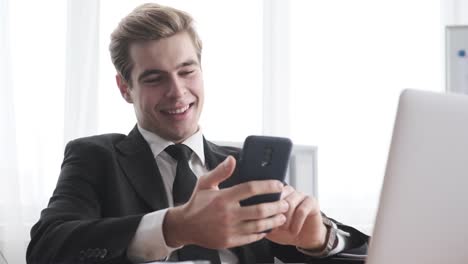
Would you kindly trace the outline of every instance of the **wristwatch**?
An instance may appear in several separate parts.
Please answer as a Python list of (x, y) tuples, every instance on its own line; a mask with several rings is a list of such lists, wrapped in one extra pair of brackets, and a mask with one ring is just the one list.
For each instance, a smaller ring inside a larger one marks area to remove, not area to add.
[(297, 248), (299, 251), (307, 255), (315, 257), (325, 257), (329, 256), (330, 252), (336, 247), (338, 243), (337, 232), (337, 228), (336, 224), (327, 217), (324, 215), (322, 215), (322, 220), (324, 225), (326, 226), (327, 230), (326, 239), (325, 237), (326, 242), (324, 246), (322, 248), (318, 249), (306, 249), (298, 247)]

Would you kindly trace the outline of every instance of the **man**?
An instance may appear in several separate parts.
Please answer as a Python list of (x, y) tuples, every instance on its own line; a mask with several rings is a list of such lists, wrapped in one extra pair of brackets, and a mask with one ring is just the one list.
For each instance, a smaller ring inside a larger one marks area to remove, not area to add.
[[(110, 49), (112, 59), (117, 71), (116, 80), (122, 97), (134, 106), (138, 124), (128, 135), (110, 134), (74, 140), (67, 145), (58, 184), (47, 208), (42, 211), (40, 219), (31, 232), (31, 240), (27, 253), (28, 263), (134, 263), (158, 260), (187, 260), (206, 259), (216, 263), (249, 263), (272, 262), (274, 255), (286, 261), (312, 261), (354, 248), (366, 248), (368, 237), (354, 229), (334, 222), (321, 214), (316, 200), (276, 181), (254, 181), (237, 185), (232, 184), (239, 150), (216, 145), (204, 139), (198, 124), (204, 101), (202, 70), (200, 65), (202, 46), (189, 15), (179, 10), (154, 4), (146, 4), (137, 8), (122, 20), (112, 35)], [(255, 195), (282, 192), (281, 201), (241, 207), (239, 201)]]

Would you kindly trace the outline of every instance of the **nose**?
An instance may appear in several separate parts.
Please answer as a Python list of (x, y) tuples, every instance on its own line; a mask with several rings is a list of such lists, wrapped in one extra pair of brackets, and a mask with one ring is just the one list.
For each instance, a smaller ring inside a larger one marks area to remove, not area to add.
[(176, 97), (174, 98), (180, 97), (185, 93), (185, 89), (183, 81), (178, 78), (178, 76), (172, 76), (169, 81), (168, 89), (167, 94), (168, 97)]

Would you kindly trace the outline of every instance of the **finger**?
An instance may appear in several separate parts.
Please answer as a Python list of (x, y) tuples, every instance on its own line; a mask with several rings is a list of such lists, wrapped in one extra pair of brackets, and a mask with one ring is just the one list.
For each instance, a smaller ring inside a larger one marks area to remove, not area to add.
[(207, 189), (211, 188), (216, 187), (222, 182), (231, 176), (235, 168), (236, 164), (236, 160), (232, 156), (228, 156), (227, 158), (214, 169), (207, 174), (199, 178), (197, 188), (200, 189)]
[(302, 230), (302, 226), (303, 226), (308, 216), (312, 214), (315, 208), (318, 204), (315, 199), (313, 199), (309, 197), (305, 197), (305, 198), (299, 205), (294, 212), (293, 216), (291, 220), (290, 230), (292, 234), (296, 235), (299, 234), (300, 230)]
[(283, 188), (283, 184), (279, 181), (275, 180), (261, 180), (259, 181), (251, 181), (239, 184), (229, 188), (223, 190), (230, 198), (234, 200), (239, 201), (249, 198), (256, 195), (265, 194), (278, 193), (282, 192)]
[(228, 247), (230, 248), (244, 245), (252, 243), (257, 241), (263, 238), (268, 234), (265, 233), (250, 233), (252, 234), (238, 236), (238, 237), (233, 238), (229, 244), (229, 245), (226, 246), (226, 248)]
[(294, 192), (288, 195), (284, 200), (285, 201), (289, 204), (289, 209), (287, 213), (285, 214), (287, 218), (287, 220), (285, 224), (284, 224), (282, 228), (285, 229), (289, 230), (292, 222), (295, 211), (299, 204), (305, 199), (305, 195), (297, 191), (294, 191)]
[(295, 190), (292, 186), (288, 185), (286, 185), (286, 187), (285, 185), (281, 194), (281, 198), (279, 199), (283, 199), (285, 198), (289, 195), (295, 191)]
[(246, 233), (244, 234), (259, 233), (268, 230), (270, 230), (280, 226), (284, 224), (286, 220), (286, 218), (283, 214), (279, 214), (271, 217), (258, 220), (247, 221), (241, 224), (242, 225), (240, 228), (241, 232)]
[(241, 220), (255, 220), (260, 219), (267, 218), (271, 216), (288, 212), (289, 205), (285, 200), (280, 200), (275, 202), (264, 203), (242, 207), (239, 207), (237, 214)]

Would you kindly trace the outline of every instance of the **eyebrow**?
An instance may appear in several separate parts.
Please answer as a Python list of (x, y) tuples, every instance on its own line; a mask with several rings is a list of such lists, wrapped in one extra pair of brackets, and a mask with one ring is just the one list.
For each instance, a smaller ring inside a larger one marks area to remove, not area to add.
[[(160, 74), (166, 72), (158, 69), (149, 69), (144, 71), (143, 72), (143, 73), (139, 75), (138, 80), (139, 82), (146, 77), (150, 75), (156, 74)], [(191, 59), (177, 65), (175, 69), (179, 69), (183, 67), (194, 65), (198, 65), (198, 62), (192, 59)]]

